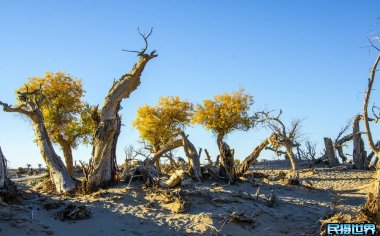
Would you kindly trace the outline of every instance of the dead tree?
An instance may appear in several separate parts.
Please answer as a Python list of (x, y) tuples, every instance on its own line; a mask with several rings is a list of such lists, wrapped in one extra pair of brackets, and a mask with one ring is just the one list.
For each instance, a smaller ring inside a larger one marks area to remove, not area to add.
[[(342, 160), (343, 163), (348, 160), (343, 151), (344, 144), (350, 141), (353, 141), (353, 162), (356, 169), (368, 169), (369, 163), (365, 149), (363, 140), (361, 136), (362, 132), (360, 131), (360, 127), (359, 123), (363, 118), (361, 114), (354, 116), (353, 122), (350, 122), (340, 131), (337, 138), (335, 139), (334, 146)], [(352, 124), (352, 133), (348, 134), (343, 137), (341, 137), (347, 130), (350, 126)], [(370, 120), (373, 121), (373, 119)]]
[(19, 100), (22, 101), (21, 105), (14, 107), (0, 101), (0, 105), (2, 105), (5, 112), (12, 112), (19, 113), (26, 116), (31, 120), (33, 125), (36, 138), (36, 142), (40, 150), (42, 156), (48, 168), (50, 175), (51, 180), (55, 186), (57, 192), (60, 193), (68, 192), (72, 190), (76, 187), (74, 181), (70, 176), (67, 170), (60, 157), (56, 153), (54, 149), (45, 126), (43, 116), (40, 107), (44, 97), (41, 93), (41, 88), (30, 92), (27, 87), (27, 92), (18, 92)]
[(315, 161), (316, 151), (316, 144), (314, 143), (309, 142), (311, 141), (306, 141), (305, 144), (305, 148), (299, 148), (300, 155), (299, 158), (300, 160), (304, 160)]
[(118, 137), (120, 133), (121, 123), (119, 112), (122, 100), (129, 97), (132, 92), (135, 91), (140, 84), (140, 78), (145, 67), (149, 61), (157, 56), (156, 51), (146, 53), (148, 46), (148, 39), (152, 32), (151, 30), (147, 35), (140, 33), (144, 40), (145, 46), (141, 51), (135, 51), (123, 50), (125, 51), (137, 53), (139, 60), (133, 67), (130, 72), (124, 75), (118, 80), (114, 82), (105, 99), (99, 115), (99, 124), (96, 130), (93, 141), (92, 161), (91, 162), (89, 178), (87, 186), (91, 189), (92, 188), (107, 185), (111, 182), (113, 182), (116, 174), (116, 148)]
[[(345, 127), (341, 129), (341, 130), (338, 134), (338, 135), (333, 144), (333, 149), (334, 147), (337, 151), (339, 156), (342, 160), (343, 164), (344, 163), (347, 161), (347, 157), (345, 155), (343, 151), (343, 147), (345, 146), (346, 142), (348, 142), (352, 140), (354, 135), (353, 134), (349, 134), (342, 137), (343, 134), (346, 133), (349, 128), (351, 124), (351, 121), (349, 121)], [(330, 148), (331, 147), (327, 148), (325, 144), (326, 157), (327, 156), (329, 161), (330, 161), (329, 156), (331, 159), (330, 152), (331, 152)], [(333, 166), (337, 165), (340, 162), (337, 160), (333, 160)], [(334, 154), (335, 156), (335, 151)]]
[[(380, 148), (374, 143), (369, 123), (368, 109), (368, 105), (373, 85), (375, 78), (377, 67), (380, 61), (380, 49), (375, 46), (370, 42), (373, 48), (375, 48), (379, 53), (371, 70), (370, 75), (368, 82), (368, 86), (365, 94), (363, 106), (363, 117), (366, 134), (369, 146), (376, 156), (380, 157)], [(377, 225), (380, 225), (380, 163), (378, 162), (376, 166), (376, 172), (374, 180), (369, 190), (369, 192), (366, 205), (366, 209), (372, 214)], [(379, 118), (375, 114), (376, 119)]]
[(287, 154), (291, 163), (292, 168), (289, 174), (289, 183), (294, 184), (299, 184), (298, 163), (296, 158), (293, 152), (293, 147), (295, 147), (297, 143), (296, 141), (299, 136), (299, 131), (301, 120), (294, 120), (288, 130), (282, 121), (281, 121), (280, 117), (282, 113), (281, 109), (277, 116), (272, 116), (267, 112), (261, 112), (257, 113), (263, 118), (260, 122), (263, 122), (268, 128), (272, 130), (273, 134), (271, 137), (270, 143), (275, 150), (283, 146), (285, 147), (285, 151)]
[(331, 167), (337, 166), (339, 163), (339, 162), (335, 154), (334, 145), (331, 139), (326, 137), (324, 139), (325, 149), (325, 153), (327, 157), (330, 168)]
[(245, 159), (240, 165), (237, 171), (236, 172), (239, 177), (243, 175), (244, 173), (248, 171), (248, 169), (256, 163), (259, 156), (262, 150), (264, 150), (271, 142), (275, 137), (273, 134), (272, 136), (271, 136), (260, 143), (253, 151), (250, 155), (245, 158)]
[(6, 160), (2, 152), (1, 147), (0, 149), (0, 190), (4, 188), (7, 176), (7, 169)]
[(190, 171), (191, 176), (198, 182), (200, 182), (202, 178), (202, 174), (200, 164), (200, 154), (202, 149), (200, 149), (199, 153), (198, 153), (193, 144), (189, 141), (188, 136), (181, 132), (180, 134), (182, 138), (185, 155), (186, 155), (189, 161)]

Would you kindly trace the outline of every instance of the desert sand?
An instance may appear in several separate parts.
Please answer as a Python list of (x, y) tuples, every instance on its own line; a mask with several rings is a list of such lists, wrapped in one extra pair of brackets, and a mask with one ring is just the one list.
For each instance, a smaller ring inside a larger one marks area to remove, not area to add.
[[(281, 178), (281, 171), (286, 172), (290, 167), (288, 161), (266, 161), (257, 163), (245, 181), (232, 185), (224, 182), (207, 180), (201, 183), (195, 183), (189, 179), (182, 182), (181, 186), (170, 190), (144, 188), (139, 180), (128, 183), (122, 181), (113, 187), (102, 189), (90, 195), (81, 195), (69, 196), (35, 192), (31, 186), (37, 179), (25, 178), (16, 178), (18, 187), (22, 192), (20, 201), (13, 203), (3, 203), (0, 209), (0, 235), (193, 235), (197, 234), (216, 235), (320, 235), (320, 221), (335, 212), (357, 213), (365, 202), (366, 190), (374, 171), (367, 171), (348, 169), (343, 166), (329, 168), (322, 165), (310, 168), (305, 163), (300, 171), (301, 185), (295, 186), (286, 185)], [(71, 204), (78, 206), (85, 206), (85, 214), (89, 213), (88, 219), (76, 220), (66, 219), (62, 222), (58, 213)]]

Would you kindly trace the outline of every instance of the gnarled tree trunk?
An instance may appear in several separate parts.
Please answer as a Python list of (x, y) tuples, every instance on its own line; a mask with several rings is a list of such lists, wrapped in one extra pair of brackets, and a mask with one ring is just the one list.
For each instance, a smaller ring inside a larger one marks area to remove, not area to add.
[(26, 102), (30, 109), (28, 110), (25, 109), (26, 105), (14, 108), (7, 104), (0, 102), (0, 105), (2, 105), (5, 112), (16, 112), (28, 116), (31, 120), (33, 125), (36, 138), (36, 142), (40, 150), (40, 152), (48, 168), (50, 175), (51, 180), (54, 184), (58, 193), (62, 193), (71, 191), (76, 187), (74, 182), (63, 163), (60, 157), (56, 153), (50, 140), (48, 133), (44, 124), (44, 119), (39, 107), (40, 101), (35, 101), (35, 97), (34, 97), (34, 101), (28, 96), (35, 96), (36, 91), (30, 93), (28, 92), (20, 94)]
[(228, 144), (224, 142), (223, 141), (223, 136), (218, 134), (217, 138), (217, 142), (220, 153), (220, 167), (219, 172), (220, 176), (224, 177), (227, 181), (232, 182), (230, 183), (236, 182), (237, 178), (235, 171), (235, 166), (233, 153)]
[(237, 171), (237, 176), (239, 177), (243, 175), (249, 168), (250, 167), (256, 163), (259, 156), (261, 152), (270, 142), (270, 138), (267, 138), (255, 148), (251, 154), (245, 158), (246, 159), (242, 162)]
[(335, 154), (334, 147), (332, 140), (330, 138), (326, 138), (325, 136), (324, 140), (325, 148), (325, 152), (328, 159), (329, 165), (331, 167), (337, 166), (339, 163), (339, 162)]
[(67, 192), (72, 190), (76, 187), (74, 182), (67, 170), (60, 157), (56, 153), (51, 142), (46, 129), (44, 123), (42, 115), (40, 111), (35, 111), (36, 114), (33, 117), (33, 121), (34, 129), (36, 137), (36, 141), (40, 149), (40, 152), (44, 160), (48, 167), (51, 179), (55, 186), (58, 193), (62, 193)]
[(151, 160), (152, 163), (154, 163), (158, 161), (164, 154), (173, 150), (177, 148), (182, 146), (183, 145), (183, 141), (180, 139), (176, 139), (178, 140), (175, 140), (162, 146), (158, 151), (154, 153), (154, 155)]
[(356, 169), (360, 169), (363, 170), (368, 169), (369, 165), (368, 159), (367, 158), (367, 154), (365, 150), (364, 143), (362, 138), (361, 135), (359, 123), (362, 118), (362, 116), (361, 115), (357, 115), (353, 123), (353, 163)]
[(89, 185), (87, 185), (91, 188), (107, 185), (113, 181), (116, 171), (116, 157), (115, 153), (117, 141), (120, 131), (121, 124), (120, 117), (118, 113), (121, 108), (120, 104), (123, 99), (129, 97), (132, 92), (136, 90), (140, 83), (140, 77), (147, 63), (153, 58), (157, 56), (154, 51), (149, 54), (144, 54), (145, 51), (139, 54), (139, 60), (128, 74), (123, 75), (119, 80), (114, 83), (105, 99), (100, 115), (100, 122), (95, 133), (93, 143), (93, 152), (91, 162)]
[(181, 133), (184, 149), (185, 154), (189, 160), (190, 169), (190, 173), (194, 179), (195, 180), (199, 182), (200, 182), (202, 178), (202, 174), (200, 164), (200, 157), (195, 147), (188, 139), (186, 135), (182, 132)]
[(291, 163), (291, 172), (289, 178), (290, 183), (294, 184), (298, 184), (299, 183), (298, 166), (298, 162), (292, 150), (293, 147), (292, 143), (285, 143), (285, 149)]

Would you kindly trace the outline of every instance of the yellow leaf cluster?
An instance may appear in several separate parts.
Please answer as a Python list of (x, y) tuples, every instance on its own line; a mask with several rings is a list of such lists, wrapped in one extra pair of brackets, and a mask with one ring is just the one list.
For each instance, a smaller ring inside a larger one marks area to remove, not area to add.
[[(92, 108), (81, 100), (84, 94), (81, 80), (72, 78), (71, 76), (61, 72), (54, 73), (50, 72), (47, 72), (44, 77), (30, 77), (28, 82), (16, 91), (17, 92), (33, 91), (40, 88), (42, 93), (45, 97), (41, 106), (46, 128), (52, 141), (58, 143), (62, 141), (62, 139), (70, 143), (72, 147), (76, 146), (79, 137), (83, 138), (92, 133), (95, 128), (95, 124), (89, 119), (81, 119), (87, 117)], [(18, 98), (19, 105), (25, 102)]]
[(209, 99), (204, 100), (202, 105), (197, 105), (194, 118), (191, 122), (199, 124), (219, 135), (224, 136), (231, 132), (235, 130), (246, 130), (250, 129), (253, 125), (253, 118), (249, 115), (249, 111), (253, 103), (253, 97), (250, 95), (245, 93), (244, 88), (230, 94), (226, 93), (221, 95), (216, 95), (213, 100)]
[(193, 105), (186, 101), (181, 101), (177, 95), (172, 97), (160, 97), (157, 105), (155, 106), (144, 105), (137, 110), (137, 118), (133, 121), (133, 125), (139, 132), (142, 139), (146, 141), (156, 149), (174, 139), (185, 126), (190, 124), (193, 111)]

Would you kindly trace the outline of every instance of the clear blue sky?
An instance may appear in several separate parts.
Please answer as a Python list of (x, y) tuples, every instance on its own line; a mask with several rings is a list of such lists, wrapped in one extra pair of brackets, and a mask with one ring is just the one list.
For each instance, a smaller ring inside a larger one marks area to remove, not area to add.
[[(150, 47), (158, 51), (159, 57), (150, 62), (142, 76), (142, 84), (123, 105), (123, 125), (117, 151), (119, 163), (123, 157), (123, 148), (130, 144), (136, 144), (139, 137), (137, 132), (131, 125), (138, 107), (144, 104), (155, 104), (160, 96), (177, 95), (196, 103), (219, 93), (234, 91), (242, 87), (255, 97), (254, 111), (265, 109), (269, 110), (283, 108), (285, 121), (295, 118), (305, 119), (302, 130), (306, 138), (319, 143), (320, 150), (324, 135), (335, 138), (340, 129), (355, 113), (360, 112), (369, 71), (375, 56), (375, 52), (369, 53), (366, 38), (379, 29), (380, 1), (319, 0), (315, 1), (112, 1), (12, 1), (0, 2), (0, 101), (15, 103), (14, 91), (32, 76), (41, 76), (47, 71), (62, 71), (82, 79), (86, 94), (85, 99), (92, 104), (101, 104), (113, 80), (129, 70), (136, 60), (136, 56), (121, 51), (121, 49), (141, 49), (142, 41), (137, 32), (137, 27), (147, 31), (153, 26), (154, 32), (150, 40)], [(22, 116), (0, 112), (0, 144), (12, 167), (42, 163), (42, 159), (33, 141), (34, 137), (31, 125)], [(246, 133), (238, 132), (229, 135), (227, 141), (236, 149), (237, 158), (243, 158), (269, 133), (264, 130), (253, 130)], [(217, 153), (214, 136), (200, 127), (187, 129), (194, 144), (199, 147), (208, 148), (213, 156)], [(89, 160), (91, 148), (80, 148), (75, 153), (75, 159)]]

